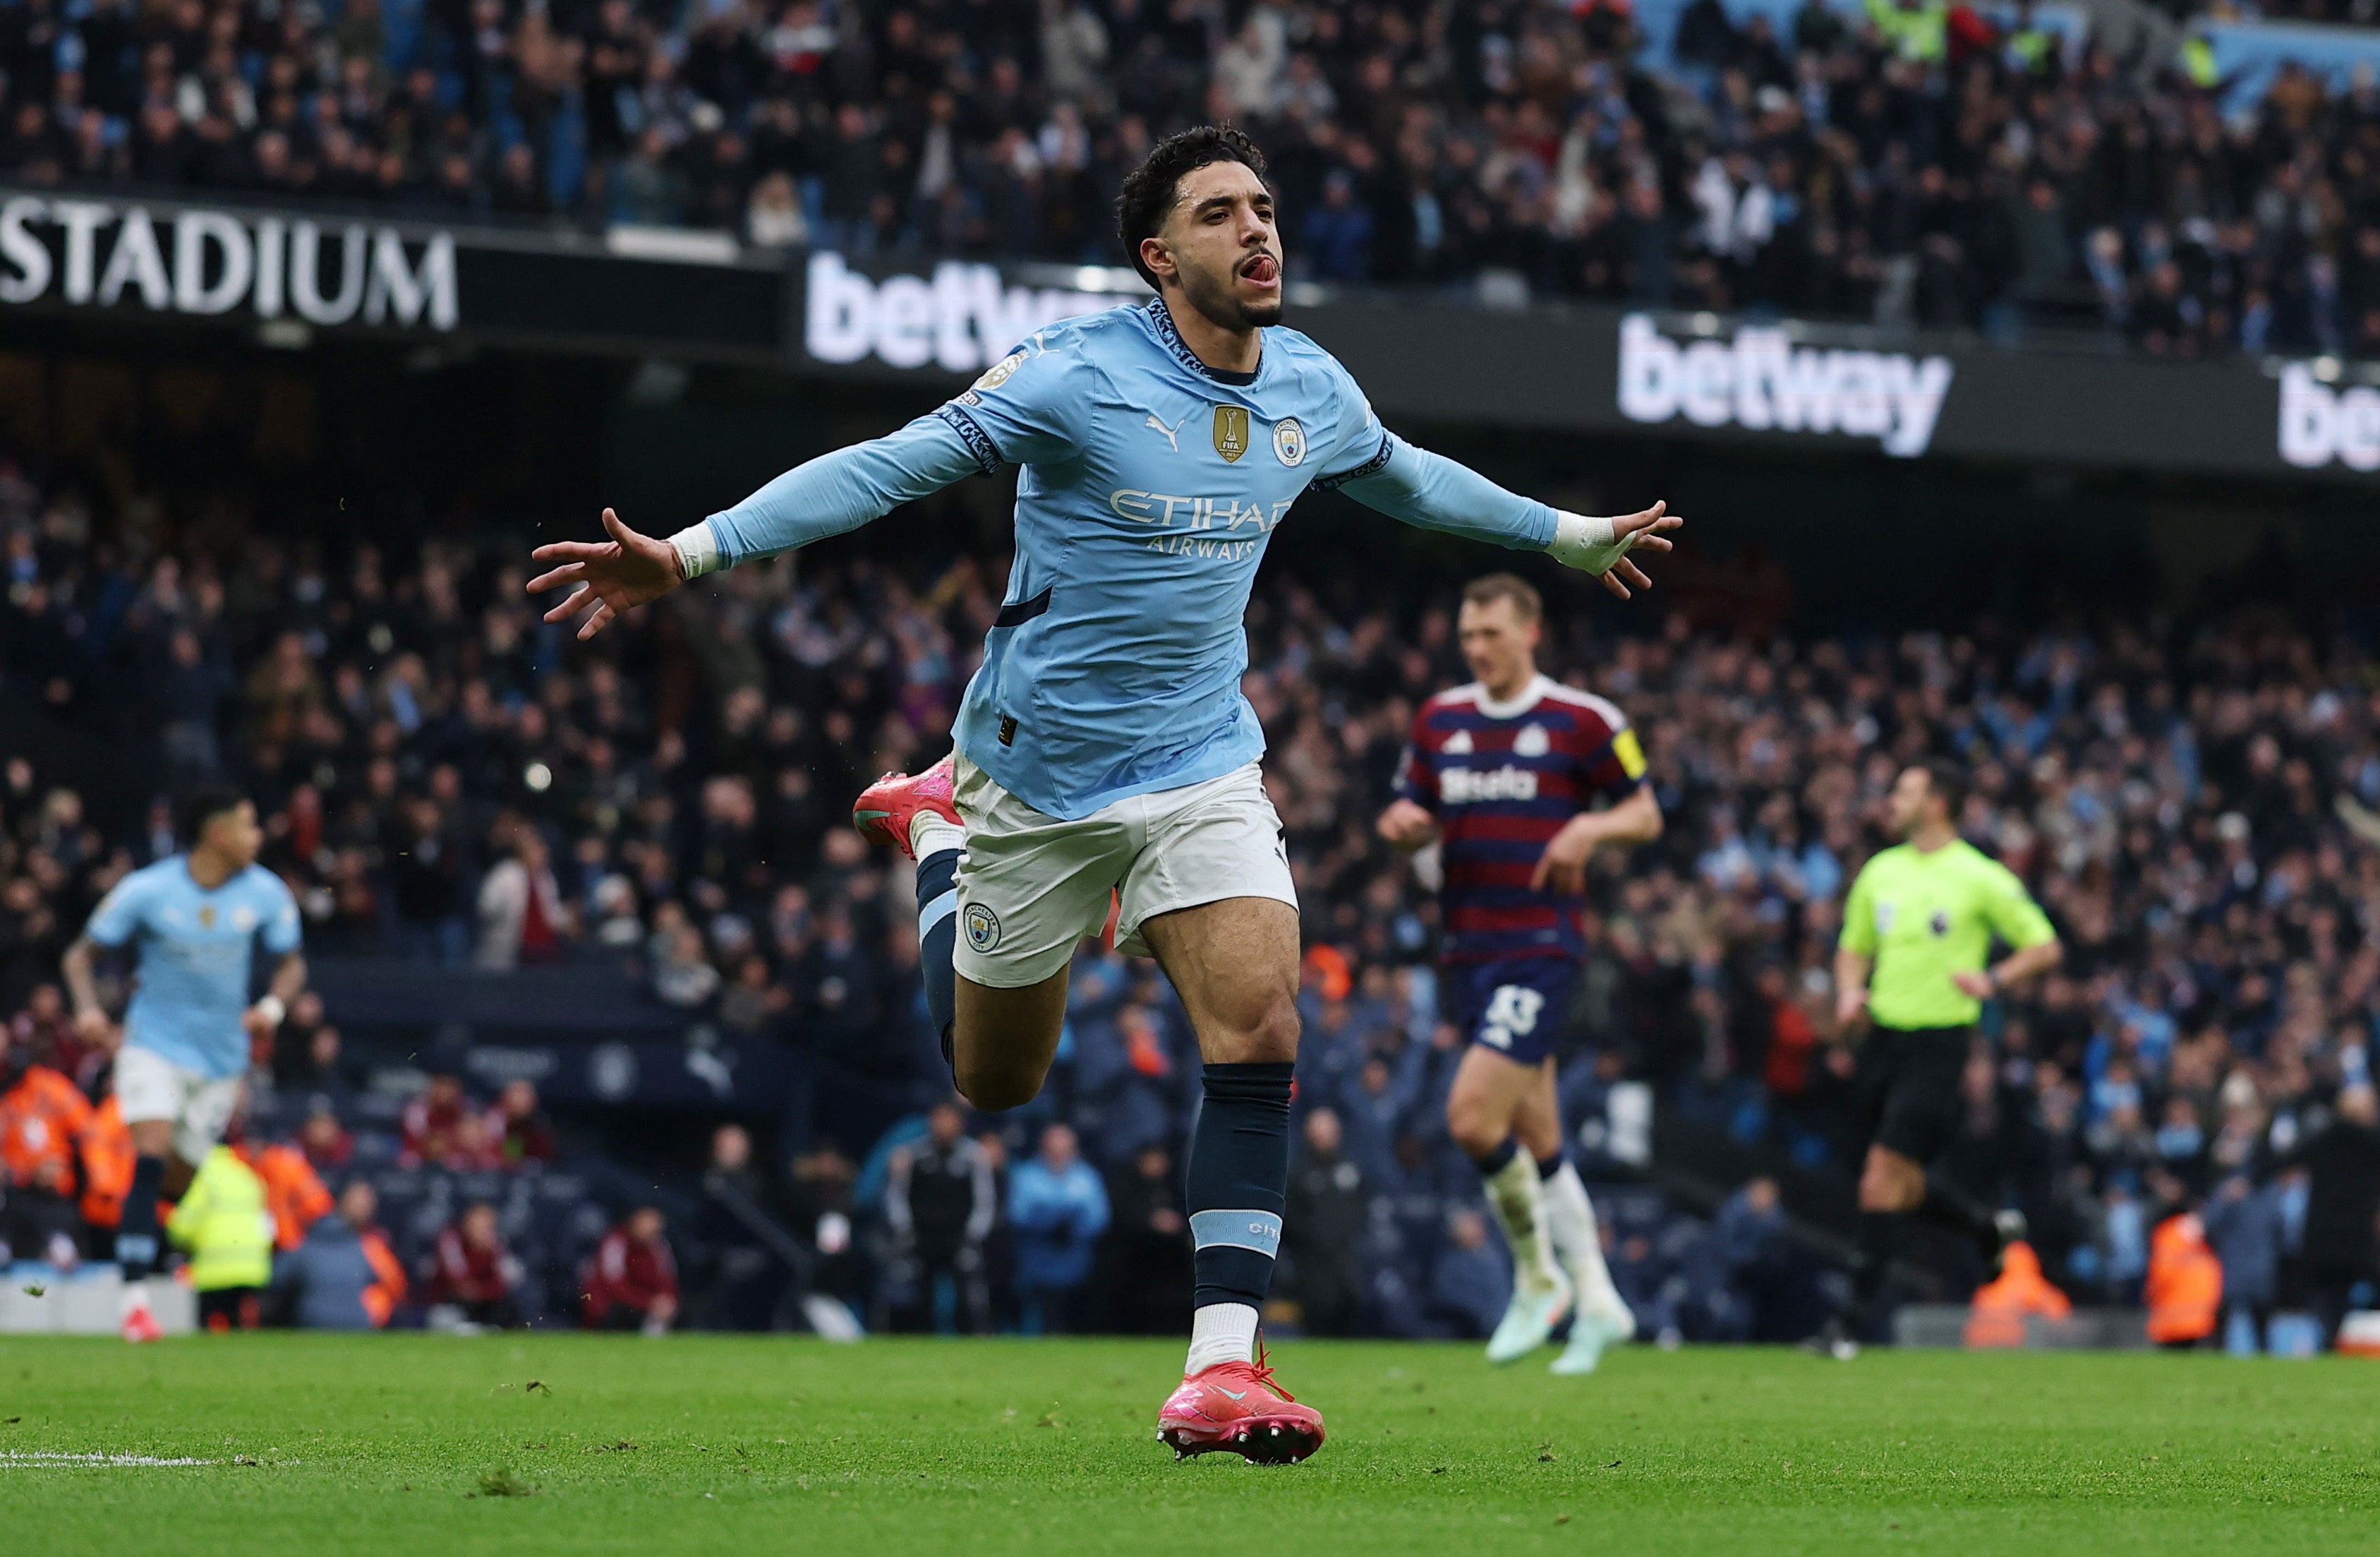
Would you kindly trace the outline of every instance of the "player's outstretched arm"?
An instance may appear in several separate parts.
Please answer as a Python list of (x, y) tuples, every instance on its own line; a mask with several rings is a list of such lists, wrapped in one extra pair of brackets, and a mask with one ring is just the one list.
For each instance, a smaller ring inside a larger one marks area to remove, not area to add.
[(869, 523), (902, 503), (924, 496), (988, 468), (983, 456), (943, 417), (929, 414), (883, 438), (832, 452), (784, 472), (739, 504), (665, 539), (642, 534), (627, 527), (610, 507), (603, 510), (604, 541), (559, 541), (536, 548), (533, 559), (553, 565), (526, 586), (531, 594), (567, 588), (571, 592), (543, 618), (553, 623), (584, 612), (577, 637), (589, 639), (619, 614), (650, 602), (707, 572), (798, 548)]
[(1607, 518), (1570, 514), (1512, 493), (1459, 463), (1384, 433), (1380, 452), (1359, 473), (1324, 480), (1368, 505), (1407, 523), (1464, 535), (1512, 548), (1544, 550), (1564, 566), (1597, 575), (1617, 597), (1624, 600), (1651, 582), (1629, 553), (1671, 550), (1669, 534), (1682, 526), (1682, 517), (1668, 514), (1662, 503), (1633, 515)]

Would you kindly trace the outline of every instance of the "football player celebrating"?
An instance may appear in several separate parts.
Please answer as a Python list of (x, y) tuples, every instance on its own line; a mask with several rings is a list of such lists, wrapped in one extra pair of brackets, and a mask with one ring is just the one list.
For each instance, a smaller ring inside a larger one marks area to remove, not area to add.
[(1119, 948), (1158, 958), (1190, 1014), (1204, 1064), (1204, 1095), (1185, 1174), (1196, 1291), (1184, 1381), (1159, 1413), (1159, 1433), (1179, 1452), (1301, 1459), (1323, 1441), (1322, 1417), (1275, 1384), (1256, 1346), (1285, 1204), (1300, 943), (1294, 888), (1258, 768), (1264, 732), (1239, 687), (1246, 664), (1244, 613), (1268, 539), (1308, 486), (1333, 487), (1402, 521), (1550, 555), (1599, 577), (1621, 598), (1647, 582), (1628, 553), (1663, 551), (1678, 520), (1655, 508), (1617, 520), (1560, 513), (1403, 442), (1382, 427), (1342, 365), (1281, 319), (1282, 250), (1262, 153), (1236, 128), (1206, 126), (1166, 139), (1127, 179), (1117, 206), (1122, 244), (1157, 297), (1039, 330), (955, 398), (886, 437), (818, 457), (667, 541), (635, 533), (606, 511), (608, 540), (539, 547), (550, 568), (528, 587), (573, 590), (549, 620), (585, 612), (582, 635), (708, 571), (815, 543), (971, 475), (1019, 464), (1013, 578), (953, 727), (955, 753), (916, 775), (885, 774), (854, 807), (860, 830), (914, 858), (927, 1001), (961, 1091), (980, 1109), (1012, 1109), (1037, 1095), (1059, 1045), (1073, 949), (1102, 926), (1120, 883)]
[(1461, 649), (1476, 680), (1429, 699), (1417, 714), (1394, 801), (1378, 819), (1379, 834), (1402, 849), (1435, 847), (1443, 909), (1441, 1007), (1469, 1040), (1448, 1100), (1449, 1132), (1477, 1165), (1514, 1260), (1514, 1295), (1487, 1349), (1490, 1361), (1509, 1364), (1543, 1344), (1566, 1314), (1574, 1313), (1569, 1343), (1552, 1366), (1557, 1374), (1591, 1373), (1606, 1346), (1633, 1335), (1634, 1318), (1609, 1281), (1588, 1195), (1563, 1149), (1552, 1044), (1572, 995), (1583, 949), (1576, 913), (1589, 858), (1602, 845), (1626, 846), (1658, 838), (1663, 825), (1636, 734), (1613, 703), (1557, 683), (1535, 668), (1543, 609), (1537, 591), (1519, 577), (1497, 573), (1469, 585), (1457, 619)]

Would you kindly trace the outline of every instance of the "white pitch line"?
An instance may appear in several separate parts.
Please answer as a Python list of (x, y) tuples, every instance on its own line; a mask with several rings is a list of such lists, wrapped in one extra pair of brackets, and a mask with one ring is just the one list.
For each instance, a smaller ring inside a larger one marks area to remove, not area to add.
[(83, 1454), (32, 1452), (0, 1452), (0, 1468), (13, 1466), (93, 1466), (115, 1467), (161, 1467), (210, 1466), (219, 1462), (191, 1457), (164, 1457), (128, 1454)]

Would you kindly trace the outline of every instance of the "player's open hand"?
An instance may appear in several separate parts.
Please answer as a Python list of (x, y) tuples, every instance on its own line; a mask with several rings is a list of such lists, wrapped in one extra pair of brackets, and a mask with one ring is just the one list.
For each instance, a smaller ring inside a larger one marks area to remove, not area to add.
[(1633, 590), (1649, 590), (1652, 582), (1633, 558), (1633, 553), (1646, 552), (1667, 552), (1674, 549), (1669, 534), (1683, 526), (1683, 517), (1666, 513), (1666, 502), (1657, 502), (1651, 508), (1613, 519), (1614, 536), (1624, 549), (1621, 555), (1599, 576), (1603, 584), (1621, 600), (1630, 599)]
[(598, 542), (561, 541), (538, 547), (531, 554), (538, 562), (560, 564), (527, 583), (528, 592), (538, 593), (570, 585), (573, 593), (544, 614), (545, 622), (558, 622), (583, 610), (587, 613), (577, 635), (581, 640), (591, 639), (616, 615), (658, 599), (683, 582), (676, 549), (664, 540), (642, 535), (626, 527), (609, 506), (602, 511), (602, 523), (611, 539)]

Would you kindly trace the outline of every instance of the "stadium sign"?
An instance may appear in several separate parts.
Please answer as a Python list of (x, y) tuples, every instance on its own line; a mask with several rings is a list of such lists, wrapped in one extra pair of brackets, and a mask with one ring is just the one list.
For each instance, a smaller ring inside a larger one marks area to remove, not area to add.
[(1630, 312), (1621, 322), (1617, 395), (1620, 413), (1634, 423), (1660, 423), (1681, 415), (1694, 425), (1876, 438), (1886, 454), (1909, 458), (1926, 452), (1955, 371), (1949, 357), (1795, 346), (1784, 328), (1745, 325), (1728, 336), (1676, 342), (1661, 333), (1648, 315)]
[(443, 230), (411, 239), (393, 226), (322, 218), (62, 197), (18, 195), (0, 202), (0, 303), (20, 306), (55, 298), (70, 308), (115, 309), (136, 302), (152, 311), (209, 317), (241, 312), (267, 321), (287, 316), (325, 328), (355, 322), (450, 333), (460, 322), (455, 241)]
[(1006, 285), (999, 266), (946, 260), (935, 266), (930, 277), (899, 272), (876, 279), (850, 268), (842, 254), (821, 250), (811, 254), (807, 264), (803, 345), (808, 356), (822, 363), (845, 366), (871, 358), (899, 371), (932, 367), (952, 374), (972, 373), (999, 361), (1020, 341), (1059, 320), (1109, 308), (1124, 299), (1101, 290)]
[(2380, 469), (2380, 389), (2367, 384), (2335, 390), (2321, 381), (2313, 364), (2296, 362), (2286, 364), (2280, 372), (2278, 445), (2280, 457), (2294, 468), (2315, 470), (2336, 462), (2360, 473)]

